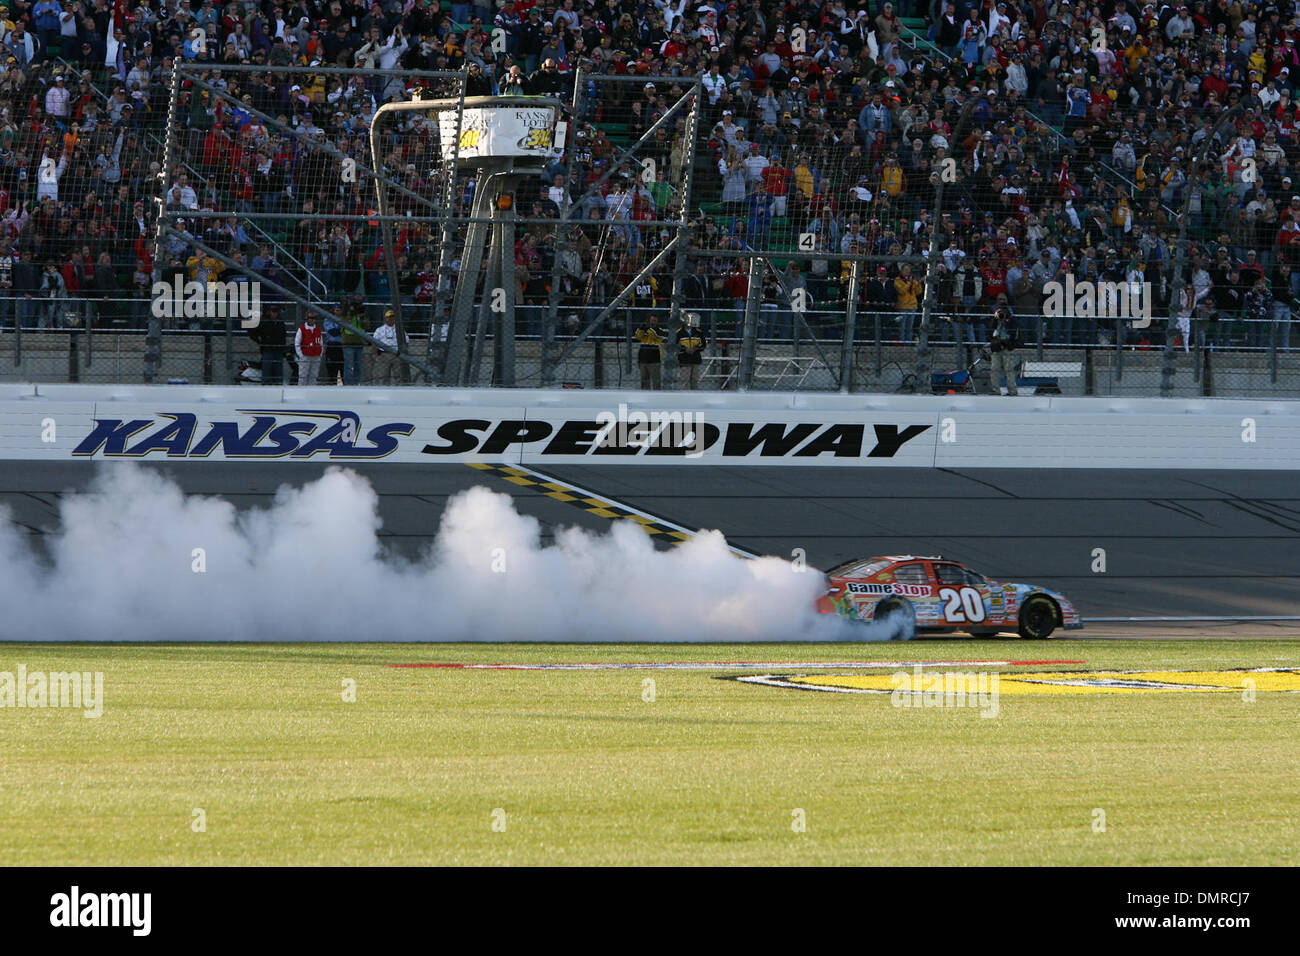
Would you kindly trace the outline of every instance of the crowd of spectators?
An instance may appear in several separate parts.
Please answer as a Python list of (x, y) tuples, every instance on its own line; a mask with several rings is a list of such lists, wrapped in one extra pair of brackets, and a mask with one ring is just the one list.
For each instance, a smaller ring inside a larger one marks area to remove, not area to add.
[[(883, 313), (886, 338), (912, 341), (929, 274), (942, 329), (983, 340), (985, 317), (1005, 302), (1028, 333), (1059, 343), (1105, 342), (1125, 325), (1089, 317), (1041, 320), (1046, 284), (1066, 279), (1146, 285), (1156, 324), (1132, 335), (1137, 342), (1162, 342), (1166, 327), (1185, 347), (1196, 334), (1215, 344), (1287, 345), (1300, 282), (1300, 184), (1296, 184), (1300, 31), (1294, 5), (1223, 0), (1191, 4), (1031, 2), (774, 2), (770, 0), (488, 0), (440, 5), (432, 0), (265, 2), (0, 2), (0, 287), (0, 326), (58, 325), (71, 312), (103, 325), (144, 325), (152, 284), (178, 275), (206, 283), (232, 274), (229, 265), (193, 244), (198, 241), (293, 294), (332, 303), (359, 293), (383, 309), (389, 278), (369, 179), (349, 174), (339, 155), (384, 169), (396, 212), (413, 214), (393, 246), (401, 297), (416, 310), (415, 330), (436, 326), (443, 165), (436, 125), (409, 118), (384, 132), (381, 157), (370, 158), (369, 123), (379, 105), (422, 88), (453, 96), (460, 81), (399, 72), (468, 70), (466, 95), (572, 95), (579, 66), (586, 74), (568, 148), (518, 200), (521, 217), (574, 216), (561, 245), (549, 224), (521, 227), (514, 255), (527, 332), (555, 294), (570, 325), (635, 277), (665, 243), (681, 210), (687, 170), (693, 171), (688, 306), (731, 314), (748, 296), (747, 260), (722, 253), (772, 250), (783, 274), (764, 280), (765, 333), (785, 336), (794, 329), (794, 294), (804, 297), (814, 331), (834, 337), (852, 287), (864, 313)], [(635, 286), (626, 304), (641, 313), (666, 309), (673, 284), (672, 257)], [(173, 165), (163, 170), (174, 59), (200, 67), (172, 114)], [(702, 77), (701, 121), (693, 143), (677, 99)], [(649, 141), (610, 175), (623, 146), (665, 117)], [(158, 195), (180, 233), (154, 244)], [(450, 191), (457, 213), (466, 214), (473, 182), (466, 176)]]

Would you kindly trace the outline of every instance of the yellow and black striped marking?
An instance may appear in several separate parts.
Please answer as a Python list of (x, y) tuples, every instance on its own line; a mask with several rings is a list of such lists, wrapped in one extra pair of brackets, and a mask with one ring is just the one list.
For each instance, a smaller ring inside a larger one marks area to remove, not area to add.
[[(531, 488), (552, 499), (570, 504), (590, 514), (607, 519), (628, 519), (636, 522), (651, 536), (675, 542), (683, 541), (695, 536), (698, 532), (630, 507), (589, 490), (521, 466), (503, 464), (469, 463), (469, 467), (494, 474), (512, 484)], [(743, 557), (755, 557), (752, 552), (731, 546), (733, 553)]]
[[(1300, 693), (1300, 669), (1283, 667), (1227, 670), (1179, 671), (1066, 671), (997, 673), (992, 675), (992, 693), (1004, 695), (1144, 694), (1180, 692), (1253, 693), (1257, 691)], [(733, 678), (739, 682), (794, 689), (843, 693), (921, 696), (933, 693), (944, 694), (949, 687), (972, 688), (977, 676), (972, 670), (964, 673), (921, 672), (919, 668), (900, 668), (894, 674), (862, 673), (838, 674), (788, 674), (744, 675)]]

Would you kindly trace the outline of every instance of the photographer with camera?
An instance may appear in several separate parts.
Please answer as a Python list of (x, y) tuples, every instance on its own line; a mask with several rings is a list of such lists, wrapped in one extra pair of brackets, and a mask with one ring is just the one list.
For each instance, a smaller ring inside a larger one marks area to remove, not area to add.
[(1015, 349), (1017, 345), (1015, 323), (1010, 309), (1004, 304), (1000, 303), (994, 312), (993, 327), (990, 338), (990, 382), (992, 394), (1000, 394), (999, 387), (1000, 380), (1005, 376), (1009, 395), (1017, 396)]

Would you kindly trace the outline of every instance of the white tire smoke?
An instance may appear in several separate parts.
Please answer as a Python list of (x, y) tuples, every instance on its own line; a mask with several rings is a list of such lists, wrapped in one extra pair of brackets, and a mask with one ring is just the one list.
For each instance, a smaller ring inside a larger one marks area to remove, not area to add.
[(823, 590), (823, 575), (776, 558), (742, 559), (729, 552), (721, 532), (706, 532), (668, 551), (660, 551), (637, 524), (622, 520), (601, 535), (572, 527), (558, 532), (554, 546), (542, 547), (540, 522), (517, 512), (510, 497), (478, 486), (450, 498), (435, 544), (419, 562), (387, 554), (380, 544), (377, 494), (363, 477), (338, 467), (298, 489), (282, 485), (269, 507), (241, 512), (220, 498), (187, 496), (165, 476), (131, 463), (103, 467), (89, 492), (67, 496), (61, 506), (61, 529), (50, 539), (49, 562), (38, 561), (7, 514), (0, 512), (0, 607), (0, 638), (9, 640), (220, 641), (450, 641), (661, 642), (889, 640), (896, 628), (855, 623), (816, 613), (814, 603)]

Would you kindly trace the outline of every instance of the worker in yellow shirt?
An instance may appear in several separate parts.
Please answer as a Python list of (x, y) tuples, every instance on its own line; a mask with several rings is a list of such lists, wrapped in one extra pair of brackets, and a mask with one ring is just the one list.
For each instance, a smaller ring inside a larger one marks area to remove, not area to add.
[(705, 338), (699, 327), (699, 317), (697, 313), (687, 312), (684, 316), (684, 325), (676, 331), (676, 341), (678, 348), (678, 363), (684, 388), (694, 390), (699, 388), (699, 375), (702, 362), (702, 355), (705, 344)]
[(662, 386), (662, 347), (667, 340), (667, 336), (659, 323), (659, 316), (652, 314), (647, 317), (646, 323), (635, 330), (634, 337), (639, 344), (638, 355), (638, 364), (640, 369), (641, 389), (646, 390), (660, 390)]

